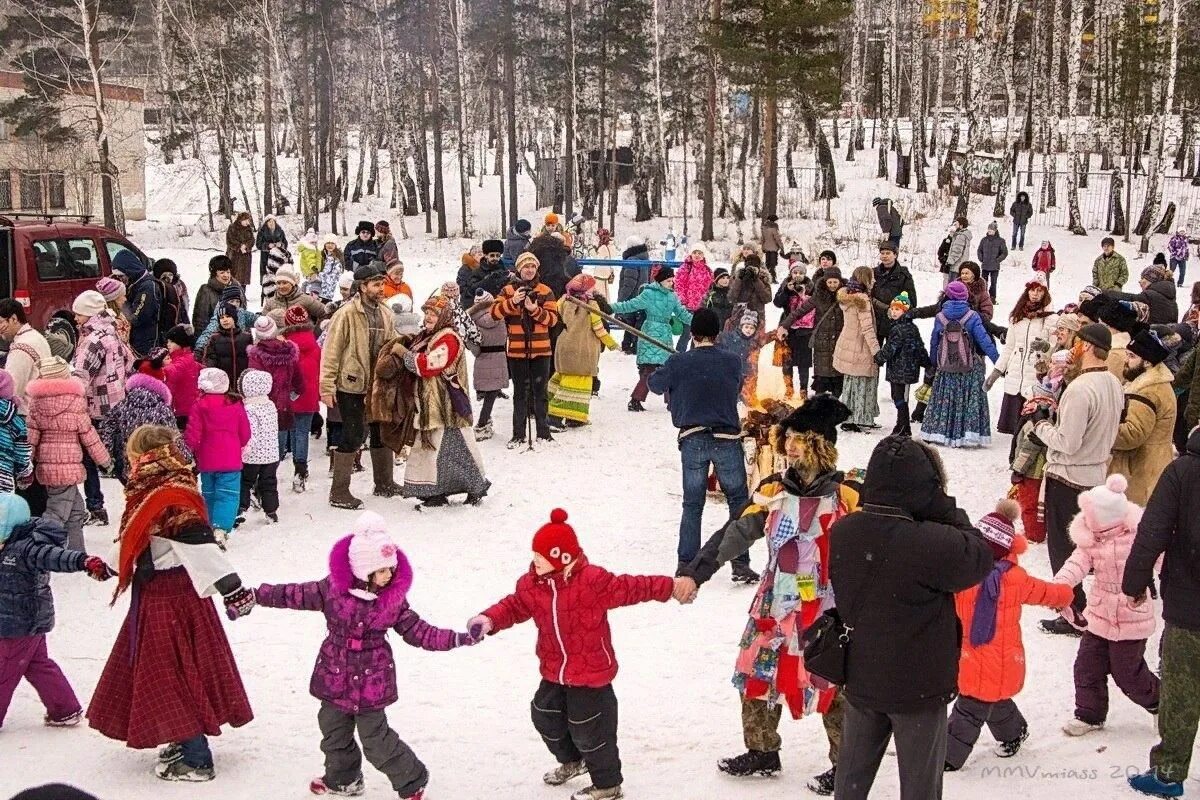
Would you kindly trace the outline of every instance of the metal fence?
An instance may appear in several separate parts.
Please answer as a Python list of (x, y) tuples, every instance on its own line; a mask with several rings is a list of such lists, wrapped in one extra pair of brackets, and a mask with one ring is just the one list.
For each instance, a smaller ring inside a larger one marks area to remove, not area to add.
[[(1033, 223), (1065, 227), (1068, 219), (1067, 193), (1069, 174), (1064, 172), (1042, 174), (1035, 169), (1030, 173), (1023, 170), (1015, 177), (1016, 191), (1028, 192), (1035, 211)], [(1094, 172), (1087, 175), (1087, 186), (1079, 189), (1080, 213), (1084, 227), (1090, 231), (1111, 230), (1113, 220), (1112, 189), (1116, 177), (1113, 172), (1098, 173)], [(1189, 219), (1200, 216), (1200, 187), (1189, 178), (1168, 175), (1162, 182), (1162, 201), (1156, 216), (1152, 221), (1151, 230), (1159, 224), (1171, 202), (1177, 207), (1172, 228), (1186, 227)], [(1136, 225), (1144, 204), (1149, 187), (1149, 180), (1145, 174), (1134, 173), (1131, 179), (1123, 170), (1118, 173), (1122, 184), (1120, 203), (1132, 225)], [(1010, 204), (1016, 193), (1010, 189), (1005, 203)], [(1128, 202), (1130, 185), (1132, 183), (1132, 202)]]

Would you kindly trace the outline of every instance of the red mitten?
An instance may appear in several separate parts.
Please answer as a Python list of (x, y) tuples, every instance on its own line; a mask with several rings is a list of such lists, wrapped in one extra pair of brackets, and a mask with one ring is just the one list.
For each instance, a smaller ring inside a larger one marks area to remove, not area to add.
[(86, 558), (85, 563), (85, 570), (89, 576), (95, 580), (102, 582), (112, 577), (113, 573), (105, 562), (98, 556), (93, 555)]

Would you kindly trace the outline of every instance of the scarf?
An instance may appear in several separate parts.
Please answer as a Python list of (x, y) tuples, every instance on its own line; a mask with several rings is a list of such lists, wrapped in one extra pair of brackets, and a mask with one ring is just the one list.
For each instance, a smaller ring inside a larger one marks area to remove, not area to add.
[(1006, 559), (996, 562), (992, 570), (982, 583), (976, 600), (970, 635), (971, 645), (977, 647), (990, 643), (994, 639), (1000, 589), (1004, 575), (1014, 566), (1013, 562)]
[[(455, 371), (449, 366), (438, 375), (428, 378), (418, 376), (418, 380), (442, 380), (445, 384), (452, 411), (456, 415), (470, 422), (472, 418), (472, 411), (469, 398)], [(421, 331), (409, 346), (410, 352), (417, 353), (426, 351), (436, 335), (447, 328), (454, 329), (454, 311), (456, 306), (449, 304), (437, 310), (439, 315), (432, 327)], [(428, 449), (433, 449), (432, 433), (428, 430), (429, 410), (425, 404), (417, 403), (422, 442)]]
[(112, 603), (131, 585), (137, 559), (148, 549), (152, 535), (170, 539), (178, 531), (194, 523), (208, 524), (207, 509), (196, 485), (190, 462), (186, 459), (176, 443), (172, 442), (141, 455), (130, 467), (129, 478), (125, 488), (126, 502), (120, 525), (120, 546), (118, 562), (118, 583), (113, 595)]

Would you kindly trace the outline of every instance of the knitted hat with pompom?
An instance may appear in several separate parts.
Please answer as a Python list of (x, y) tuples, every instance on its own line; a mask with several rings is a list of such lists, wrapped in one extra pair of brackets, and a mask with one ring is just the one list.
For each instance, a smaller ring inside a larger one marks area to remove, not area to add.
[(1085, 522), (1091, 531), (1101, 531), (1115, 528), (1126, 519), (1130, 504), (1125, 494), (1128, 487), (1127, 477), (1118, 473), (1109, 476), (1104, 484), (1085, 491), (1079, 497), (1079, 506)]
[(1007, 498), (1000, 501), (994, 511), (982, 517), (978, 522), (976, 526), (988, 543), (996, 559), (1001, 559), (1007, 556), (1011, 551), (1016, 534), (1014, 524), (1020, 515), (1020, 508), (1016, 501)]
[(565, 510), (557, 508), (552, 510), (549, 523), (542, 526), (535, 534), (532, 545), (533, 551), (547, 560), (557, 571), (566, 568), (583, 554), (574, 529), (567, 524), (568, 515)]
[(374, 512), (364, 512), (357, 520), (351, 532), (352, 536), (348, 553), (352, 573), (358, 581), (368, 582), (372, 574), (383, 569), (395, 569), (398, 562), (398, 548), (388, 535), (386, 523), (382, 516)]

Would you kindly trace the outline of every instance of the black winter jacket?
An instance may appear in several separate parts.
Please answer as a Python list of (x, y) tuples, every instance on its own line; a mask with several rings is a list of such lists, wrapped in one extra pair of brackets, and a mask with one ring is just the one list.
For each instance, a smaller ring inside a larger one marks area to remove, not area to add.
[(498, 296), (503, 288), (513, 278), (513, 273), (501, 262), (492, 267), (485, 260), (477, 269), (469, 270), (465, 278), (460, 274), (459, 285), (464, 306), (469, 307), (477, 293), (481, 289), (488, 292), (494, 298)]
[[(622, 302), (638, 295), (642, 286), (650, 282), (651, 266), (636, 266), (622, 267), (619, 278), (617, 300)], [(649, 252), (645, 244), (637, 247), (626, 249), (622, 254), (622, 259), (628, 261), (649, 261)]]
[(1027, 223), (1031, 219), (1033, 212), (1033, 207), (1026, 192), (1019, 192), (1015, 200), (1010, 207), (1009, 212), (1014, 222), (1018, 224)]
[(876, 328), (881, 340), (885, 337), (892, 326), (892, 322), (886, 313), (891, 302), (902, 292), (908, 292), (910, 307), (917, 307), (917, 297), (914, 280), (910, 270), (896, 262), (890, 270), (886, 269), (880, 264), (873, 269), (875, 282), (871, 290), (870, 295), (876, 318)]
[(1001, 234), (997, 233), (996, 235), (987, 234), (980, 239), (977, 248), (977, 254), (982, 272), (998, 271), (1009, 253), (1007, 243)]
[(560, 298), (564, 295), (567, 282), (581, 271), (570, 251), (565, 244), (552, 236), (538, 236), (530, 242), (527, 251), (537, 257), (540, 265), (538, 277), (539, 281), (550, 288), (556, 298)]
[(1120, 300), (1146, 303), (1149, 308), (1149, 324), (1174, 324), (1179, 322), (1180, 316), (1176, 296), (1176, 285), (1173, 280), (1168, 279), (1154, 282), (1141, 292), (1134, 294), (1111, 290), (1105, 293), (1107, 296)]
[(55, 616), (49, 572), (78, 572), (84, 569), (87, 553), (67, 549), (67, 532), (58, 522), (42, 518), (35, 518), (15, 526), (0, 553), (0, 639), (24, 637), (48, 633), (54, 628)]
[(882, 366), (886, 364), (886, 382), (910, 385), (918, 383), (920, 371), (931, 366), (930, 358), (923, 339), (914, 322), (904, 318), (894, 323), (887, 339), (874, 358), (876, 364)]
[(1124, 572), (1121, 592), (1131, 597), (1141, 597), (1151, 584), (1154, 566), (1159, 556), (1165, 554), (1160, 580), (1163, 619), (1168, 624), (1200, 633), (1200, 430), (1191, 432), (1184, 454), (1168, 465), (1160, 477), (1147, 503)]
[(517, 232), (514, 228), (510, 228), (507, 236), (504, 241), (502, 257), (503, 262), (510, 267), (515, 263), (516, 258), (528, 248), (530, 240), (529, 235)]
[(343, 251), (344, 264), (347, 270), (352, 271), (359, 267), (364, 266), (378, 259), (380, 244), (377, 240), (372, 239), (365, 242), (356, 237), (346, 245)]
[(203, 357), (204, 366), (220, 369), (229, 375), (231, 390), (235, 390), (238, 384), (238, 379), (243, 371), (248, 368), (248, 348), (252, 343), (251, 333), (236, 328), (228, 331), (219, 327), (207, 343)]
[(944, 493), (945, 475), (937, 453), (909, 437), (888, 436), (879, 443), (870, 459), (862, 493), (862, 510), (838, 520), (830, 530), (831, 579), (842, 619), (853, 629), (848, 653), (846, 695), (857, 707), (884, 713), (902, 713), (944, 708), (956, 695), (962, 630), (955, 609), (954, 594), (982, 582), (994, 564), (993, 553), (961, 509)]
[(286, 252), (288, 247), (286, 234), (281, 226), (277, 223), (273, 232), (265, 222), (260, 227), (256, 235), (255, 246), (258, 250), (266, 252), (269, 249), (271, 244), (278, 244), (282, 250)]

